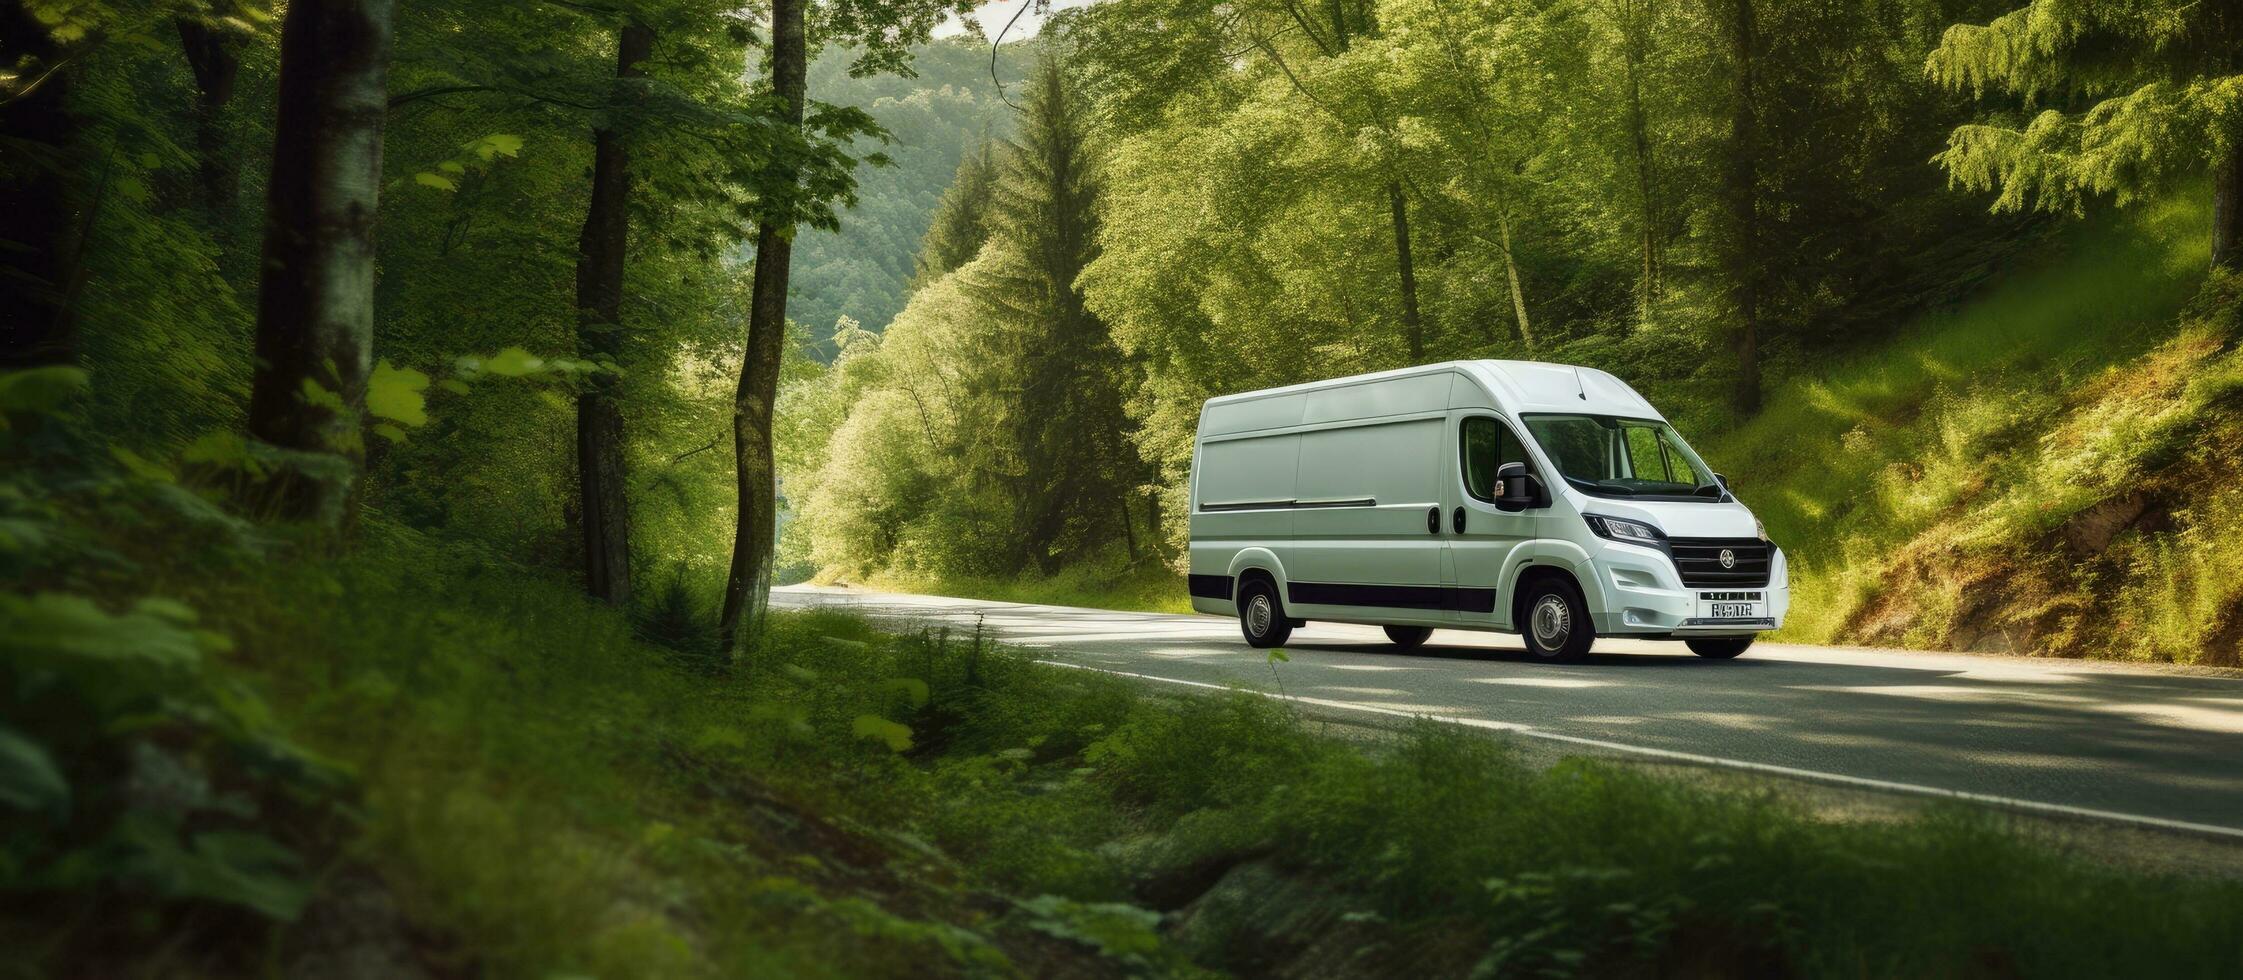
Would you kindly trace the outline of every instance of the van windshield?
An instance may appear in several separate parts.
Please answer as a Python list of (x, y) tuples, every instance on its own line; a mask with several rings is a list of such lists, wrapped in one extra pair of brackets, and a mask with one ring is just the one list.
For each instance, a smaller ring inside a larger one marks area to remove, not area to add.
[(1568, 483), (1584, 492), (1602, 496), (1720, 500), (1725, 494), (1712, 473), (1667, 422), (1599, 415), (1531, 414), (1522, 417), (1525, 426)]

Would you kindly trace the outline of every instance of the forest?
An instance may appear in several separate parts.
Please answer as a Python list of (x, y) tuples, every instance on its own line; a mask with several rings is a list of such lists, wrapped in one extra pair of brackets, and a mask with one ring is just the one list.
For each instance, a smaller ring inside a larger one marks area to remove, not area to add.
[(1106, 0), (1056, 9), (1026, 38), (962, 0), (458, 0), (0, 0), (0, 947), (0, 976), (1453, 975), (2227, 975), (2243, 968), (2224, 939), (2243, 901), (2235, 882), (2083, 860), (2000, 821), (1949, 811), (1854, 826), (1788, 802), (1582, 758), (1542, 766), (1490, 737), (1425, 723), (1354, 741), (1269, 700), (1176, 696), (1047, 666), (974, 630), (893, 631), (845, 614), (779, 612), (769, 590), (797, 581), (1179, 611), (1193, 430), (1209, 396), (1449, 359), (1508, 358), (1600, 366), (1662, 405), (1793, 555), (1794, 641), (2238, 667), (2243, 656), (2243, 326), (2243, 11), (2167, 0)]

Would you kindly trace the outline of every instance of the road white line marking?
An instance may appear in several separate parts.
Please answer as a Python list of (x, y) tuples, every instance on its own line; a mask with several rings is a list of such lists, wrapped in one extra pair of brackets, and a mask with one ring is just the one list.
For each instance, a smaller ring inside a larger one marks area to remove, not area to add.
[(1640, 746), (1540, 730), (1523, 724), (1471, 718), (1441, 716), (1343, 701), (1261, 691), (1243, 687), (1151, 675), (1042, 658), (1035, 663), (1136, 679), (1221, 691), (1233, 691), (1272, 699), (1330, 708), (1406, 718), (1422, 718), (1472, 728), (1505, 732), (1527, 737), (1673, 761), (1778, 775), (1790, 778), (1961, 801), (2028, 812), (2128, 824), (2243, 841), (2243, 829), (2141, 815), (1991, 795)]

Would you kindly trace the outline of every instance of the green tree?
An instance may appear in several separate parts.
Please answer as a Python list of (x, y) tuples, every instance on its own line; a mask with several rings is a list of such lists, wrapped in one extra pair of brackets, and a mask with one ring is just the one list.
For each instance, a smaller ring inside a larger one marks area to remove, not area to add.
[[(786, 309), (793, 241), (800, 227), (836, 228), (833, 202), (853, 203), (849, 174), (825, 175), (810, 165), (820, 158), (846, 158), (839, 148), (871, 126), (861, 111), (836, 112), (826, 105), (808, 114), (807, 76), (809, 41), (808, 0), (772, 0), (766, 76), (773, 113), (786, 140), (746, 180), (755, 190), (756, 250), (745, 347), (733, 403), (733, 443), (737, 489), (736, 532), (719, 621), (719, 640), (726, 650), (736, 649), (744, 627), (760, 619), (771, 578), (775, 548), (777, 490), (773, 416), (787, 333)], [(912, 45), (924, 43), (945, 15), (970, 9), (972, 0), (844, 0), (821, 12), (827, 41), (862, 47), (852, 73), (902, 68)]]
[(962, 159), (949, 186), (944, 191), (936, 207), (914, 263), (914, 287), (922, 285), (967, 263), (980, 251), (990, 234), (990, 210), (999, 173), (992, 143), (985, 139)]
[[(624, 353), (623, 297), (631, 195), (630, 152), (623, 129), (640, 108), (635, 85), (645, 76), (640, 64), (653, 55), (654, 31), (634, 19), (617, 28), (616, 84), (603, 118), (595, 126), (591, 193), (579, 242), (576, 270), (577, 346), (581, 355), (613, 363)], [(596, 376), (577, 399), (577, 460), (586, 588), (595, 598), (627, 606), (631, 597), (630, 505), (628, 500), (623, 417), (612, 373)]]
[(995, 401), (990, 418), (999, 437), (988, 460), (991, 475), (1011, 504), (1015, 566), (1052, 574), (1069, 555), (1081, 556), (1113, 525), (1100, 515), (1121, 514), (1124, 534), (1135, 486), (1144, 482), (1121, 402), (1129, 371), (1104, 322), (1086, 307), (1077, 279), (1097, 254), (1099, 186), (1085, 111), (1054, 56), (1046, 52), (1029, 79), (1017, 136), (1007, 143), (1002, 175), (994, 189), (986, 258), (962, 275), (963, 291), (987, 309), (986, 356), (971, 384)]
[(2243, 9), (2234, 4), (2156, 0), (2040, 0), (1986, 23), (1952, 25), (1926, 62), (1926, 72), (1944, 86), (1981, 95), (1992, 90), (2016, 97), (2018, 107), (1955, 128), (1939, 161), (1962, 187), (1999, 191), (1993, 206), (1998, 212), (2031, 209), (2077, 212), (2088, 198), (2109, 195), (2121, 204), (2158, 193), (2189, 176), (2211, 171), (2214, 209), (2212, 261), (2217, 268), (2243, 268)]
[(289, 6), (283, 25), (271, 179), (268, 184), (249, 431), (257, 440), (297, 454), (338, 454), (349, 469), (337, 475), (295, 466), (274, 485), (272, 507), (282, 515), (339, 521), (350, 498), (364, 450), (360, 426), (371, 359), (375, 283), (375, 220), (379, 207), (393, 1), (389, 0), (302, 0)]

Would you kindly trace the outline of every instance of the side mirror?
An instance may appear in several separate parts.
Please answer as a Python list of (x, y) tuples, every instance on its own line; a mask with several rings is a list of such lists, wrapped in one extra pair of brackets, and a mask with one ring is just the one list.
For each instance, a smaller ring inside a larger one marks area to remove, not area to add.
[(1518, 511), (1546, 505), (1545, 495), (1539, 480), (1530, 473), (1523, 462), (1510, 462), (1500, 466), (1497, 472), (1498, 495), (1495, 503), (1499, 510)]
[(1733, 492), (1731, 484), (1727, 477), (1719, 473), (1714, 474), (1717, 483), (1721, 486), (1723, 490)]

